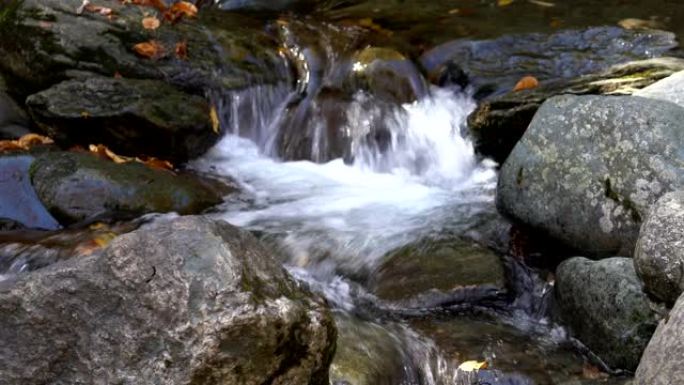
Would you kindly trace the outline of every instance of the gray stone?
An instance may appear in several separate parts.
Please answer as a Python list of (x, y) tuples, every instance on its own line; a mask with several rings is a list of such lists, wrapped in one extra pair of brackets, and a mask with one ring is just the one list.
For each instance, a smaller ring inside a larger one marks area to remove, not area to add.
[(370, 290), (381, 299), (402, 306), (414, 308), (426, 308), (459, 304), (473, 304), (478, 302), (498, 299), (506, 292), (505, 271), (501, 258), (488, 249), (468, 241), (453, 239), (425, 239), (389, 253), (375, 272), (371, 275)]
[(40, 199), (52, 214), (63, 223), (68, 224), (100, 216), (109, 217), (134, 217), (153, 212), (176, 212), (182, 214), (195, 214), (222, 201), (222, 193), (198, 180), (184, 175), (177, 175), (165, 170), (155, 170), (137, 162), (120, 164), (100, 159), (90, 154), (63, 152), (55, 152), (39, 155), (31, 168), (31, 181)]
[(497, 208), (507, 216), (540, 230), (589, 255), (632, 255), (643, 218), (653, 203), (663, 194), (684, 187), (684, 153), (680, 150), (684, 144), (684, 108), (672, 103), (631, 96), (567, 96), (554, 97), (545, 102), (535, 116), (529, 128), (502, 167), (497, 189)]
[(587, 346), (613, 368), (632, 370), (636, 369), (643, 351), (657, 326), (656, 315), (651, 309), (649, 300), (641, 288), (641, 284), (635, 272), (632, 259), (617, 257), (596, 261), (592, 261), (582, 257), (575, 257), (563, 262), (557, 269), (555, 291), (557, 302), (562, 319), (569, 327), (573, 335)]
[(636, 270), (643, 282), (647, 293), (671, 306), (684, 291), (684, 191), (676, 191), (665, 195), (656, 202), (641, 228), (635, 252), (634, 259)]
[(209, 104), (204, 98), (187, 94), (161, 81), (153, 80), (122, 79), (95, 77), (62, 82), (46, 90), (31, 96), (26, 101), (30, 114), (38, 126), (59, 144), (65, 147), (79, 145), (86, 147), (90, 144), (104, 144), (119, 154), (134, 156), (146, 155), (177, 161), (182, 161), (202, 155), (218, 140), (219, 136), (212, 128)]
[(298, 286), (251, 235), (227, 224), (200, 217), (184, 217), (156, 224), (116, 238), (102, 254), (72, 259), (34, 272), (8, 278), (0, 283), (0, 365), (4, 384), (277, 384), (328, 385), (328, 367), (334, 351), (335, 327), (323, 300)]
[(649, 86), (635, 92), (634, 95), (639, 96), (672, 102), (684, 107), (684, 71), (680, 71)]
[(26, 113), (15, 103), (13, 99), (2, 90), (2, 79), (0, 76), (0, 140), (11, 140), (16, 139), (30, 132), (26, 127), (28, 124)]
[(668, 316), (660, 322), (641, 359), (635, 375), (634, 385), (672, 385), (684, 383), (684, 295), (678, 300)]

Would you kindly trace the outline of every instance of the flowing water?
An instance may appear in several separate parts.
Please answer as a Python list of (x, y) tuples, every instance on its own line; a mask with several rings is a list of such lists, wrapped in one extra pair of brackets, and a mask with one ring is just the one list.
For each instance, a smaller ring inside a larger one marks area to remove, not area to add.
[[(255, 232), (279, 253), (285, 266), (300, 280), (325, 296), (333, 306), (341, 336), (338, 342), (338, 355), (331, 371), (333, 380), (386, 384), (570, 384), (581, 375), (583, 357), (573, 349), (562, 331), (531, 311), (533, 305), (516, 312), (515, 300), (505, 312), (486, 311), (476, 320), (457, 315), (435, 315), (428, 311), (409, 315), (383, 305), (359, 283), (370, 275), (389, 251), (427, 237), (442, 234), (469, 238), (491, 246), (498, 242), (487, 229), (490, 223), (500, 221), (494, 206), (496, 171), (494, 162), (477, 157), (463, 130), (466, 118), (475, 105), (469, 95), (445, 89), (433, 89), (429, 96), (413, 103), (397, 106), (384, 116), (391, 133), (388, 147), (382, 151), (367, 142), (353, 143), (353, 165), (337, 159), (321, 164), (308, 161), (283, 161), (278, 159), (274, 142), (288, 97), (279, 87), (264, 86), (228, 95), (223, 100), (223, 124), (229, 132), (207, 155), (191, 164), (194, 169), (238, 182), (243, 193), (232, 197), (211, 215)], [(440, 341), (429, 338), (441, 334), (445, 325), (457, 330), (467, 348), (459, 352), (441, 348)], [(370, 124), (372, 110), (357, 108), (353, 102), (346, 110), (348, 131)], [(493, 370), (481, 372), (479, 377), (456, 370), (458, 363), (469, 359), (485, 359), (495, 364)], [(549, 290), (547, 284), (528, 272), (527, 277), (532, 282), (520, 291)], [(533, 302), (540, 303), (543, 293)]]

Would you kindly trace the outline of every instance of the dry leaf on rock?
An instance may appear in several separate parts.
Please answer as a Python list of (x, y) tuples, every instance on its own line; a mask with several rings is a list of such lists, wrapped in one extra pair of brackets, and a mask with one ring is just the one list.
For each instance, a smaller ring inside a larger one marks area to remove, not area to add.
[(518, 82), (515, 86), (513, 90), (515, 92), (523, 90), (531, 89), (535, 88), (539, 86), (539, 82), (535, 77), (531, 76), (526, 76), (521, 79)]
[(488, 363), (485, 361), (481, 361), (469, 360), (471, 361), (466, 361), (460, 364), (458, 368), (458, 370), (464, 371), (467, 372), (477, 371), (481, 369), (485, 369), (488, 367)]
[(220, 122), (217, 111), (215, 106), (212, 106), (210, 112), (210, 119), (214, 133), (219, 134), (220, 132)]
[(159, 58), (163, 55), (164, 51), (163, 46), (159, 42), (154, 40), (149, 40), (151, 41), (136, 44), (133, 49), (138, 55), (144, 58), (153, 59)]
[(54, 143), (53, 140), (47, 137), (36, 134), (30, 133), (32, 134), (27, 134), (16, 140), (8, 140), (0, 141), (0, 152), (13, 151), (22, 151), (29, 150), (32, 146), (50, 144)]
[(176, 45), (175, 51), (176, 57), (182, 60), (183, 60), (187, 59), (188, 55), (187, 46), (187, 42), (185, 41), (181, 41), (183, 42), (178, 42)]
[(174, 23), (180, 20), (183, 16), (192, 18), (197, 16), (198, 11), (197, 7), (193, 4), (189, 2), (185, 1), (180, 1), (173, 4), (164, 14), (164, 18), (170, 22)]
[(142, 19), (142, 24), (144, 29), (150, 30), (154, 30), (158, 28), (159, 28), (160, 24), (161, 24), (159, 19), (157, 17), (153, 16), (149, 16)]

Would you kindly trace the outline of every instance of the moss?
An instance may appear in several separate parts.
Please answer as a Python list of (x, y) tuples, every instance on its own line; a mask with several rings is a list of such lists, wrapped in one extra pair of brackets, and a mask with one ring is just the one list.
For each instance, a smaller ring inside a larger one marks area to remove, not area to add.
[(16, 25), (20, 18), (19, 10), (20, 10), (23, 4), (24, 0), (0, 0), (0, 31), (5, 32), (12, 28)]

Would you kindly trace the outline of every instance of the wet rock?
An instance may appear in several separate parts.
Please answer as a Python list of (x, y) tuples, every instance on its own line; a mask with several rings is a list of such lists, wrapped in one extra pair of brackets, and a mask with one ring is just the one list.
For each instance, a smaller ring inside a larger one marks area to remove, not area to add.
[(24, 155), (0, 156), (0, 231), (11, 230), (24, 227), (49, 230), (54, 230), (60, 227), (59, 223), (51, 216), (37, 195), (30, 181), (29, 170), (34, 160), (33, 156)]
[(497, 189), (497, 207), (504, 214), (563, 242), (568, 246), (591, 255), (632, 255), (642, 221), (652, 204), (662, 195), (684, 186), (683, 154), (680, 150), (684, 142), (684, 130), (680, 130), (684, 115), (684, 109), (672, 103), (631, 96), (568, 96), (551, 98), (542, 105), (525, 134), (502, 167)]
[[(106, 16), (90, 12), (76, 13), (82, 2), (78, 0), (25, 0), (19, 12), (18, 22), (9, 32), (14, 38), (0, 41), (0, 56), (4, 58), (0, 66), (13, 93), (21, 99), (66, 79), (88, 77), (97, 74), (108, 77), (118, 74), (126, 78), (155, 79), (164, 81), (189, 92), (203, 95), (204, 91), (215, 87), (242, 88), (253, 84), (280, 81), (288, 77), (283, 63), (277, 52), (275, 41), (263, 31), (263, 24), (248, 17), (220, 12), (203, 11), (199, 20), (186, 20), (173, 25), (165, 24), (153, 31), (145, 30), (141, 22), (142, 8), (110, 1), (93, 4), (111, 8), (117, 19), (111, 21)], [(141, 58), (133, 51), (133, 45), (153, 39), (157, 41), (165, 48), (158, 59)], [(181, 60), (175, 56), (176, 43), (187, 42), (188, 52), (187, 59)]]
[(632, 259), (616, 257), (594, 262), (582, 257), (574, 257), (560, 264), (556, 273), (556, 298), (562, 319), (570, 328), (574, 336), (587, 346), (611, 367), (635, 371), (642, 353), (657, 326), (656, 315), (651, 308), (646, 294), (642, 292), (641, 285), (636, 273)]
[(684, 291), (684, 191), (676, 191), (663, 196), (655, 203), (641, 229), (635, 251), (634, 260), (637, 273), (644, 283), (645, 289), (651, 296), (671, 306)]
[(677, 300), (674, 307), (666, 318), (660, 322), (641, 359), (635, 375), (634, 385), (668, 385), (682, 383), (684, 379), (684, 339), (684, 295)]
[(426, 308), (459, 304), (472, 304), (500, 299), (505, 292), (505, 273), (501, 258), (489, 250), (478, 245), (459, 240), (432, 240), (428, 239), (406, 246), (387, 255), (377, 270), (372, 274), (369, 286), (372, 292), (381, 299), (401, 306), (413, 308)]
[(323, 300), (298, 286), (252, 236), (227, 224), (198, 217), (184, 217), (173, 221), (153, 225), (115, 239), (102, 255), (74, 259), (0, 282), (0, 338), (4, 342), (0, 348), (0, 364), (5, 382), (27, 384), (54, 383), (117, 383), (124, 382), (178, 384), (328, 384), (328, 367), (334, 351), (335, 327)]
[(672, 102), (684, 107), (684, 71), (680, 71), (655, 83), (649, 86), (635, 92), (634, 95)]
[(161, 81), (149, 80), (102, 78), (88, 78), (81, 80), (65, 81), (47, 90), (30, 96), (27, 100), (27, 106), (32, 117), (39, 127), (58, 143), (66, 147), (74, 145), (104, 144), (117, 153), (134, 156), (147, 155), (182, 161), (204, 154), (220, 137), (213, 131), (210, 116), (210, 107), (204, 98), (187, 94)]
[(404, 379), (404, 362), (406, 358), (403, 354), (399, 339), (390, 329), (370, 322), (363, 321), (344, 315), (338, 315), (335, 319), (338, 330), (337, 349), (330, 370), (330, 379), (332, 385), (390, 385), (402, 383)]
[(0, 78), (0, 140), (14, 140), (31, 132), (25, 127), (28, 125), (27, 116), (15, 102), (2, 90), (1, 77)]
[(498, 162), (503, 163), (527, 129), (534, 115), (544, 101), (554, 96), (565, 94), (583, 95), (596, 94), (640, 94), (637, 90), (684, 69), (684, 60), (676, 58), (657, 58), (616, 65), (603, 72), (570, 79), (557, 79), (544, 82), (535, 89), (507, 93), (489, 99), (480, 103), (475, 111), (469, 116), (468, 124), (471, 135), (474, 139), (477, 151), (484, 156), (491, 157)]
[(309, 10), (322, 1), (318, 0), (222, 0), (219, 3), (221, 9), (232, 11), (248, 11), (253, 12), (299, 10)]
[(425, 53), (420, 59), (424, 67), (429, 73), (436, 73), (449, 63), (457, 63), (468, 76), (469, 82), (476, 90), (485, 87), (491, 90), (490, 96), (496, 96), (511, 91), (522, 77), (532, 75), (542, 82), (557, 79), (571, 79), (582, 75), (600, 72), (614, 65), (631, 61), (661, 56), (678, 46), (675, 34), (662, 31), (633, 31), (615, 27), (595, 27), (582, 30), (566, 30), (551, 34), (532, 33), (528, 34), (510, 34), (495, 39), (478, 41), (458, 40), (443, 44)]
[(190, 176), (178, 176), (164, 170), (156, 170), (138, 163), (118, 164), (100, 159), (90, 154), (60, 152), (40, 155), (31, 167), (31, 181), (39, 197), (51, 213), (63, 223), (67, 224), (99, 216), (135, 217), (152, 212), (176, 212), (182, 214), (194, 214), (221, 202), (222, 198), (220, 193)]

